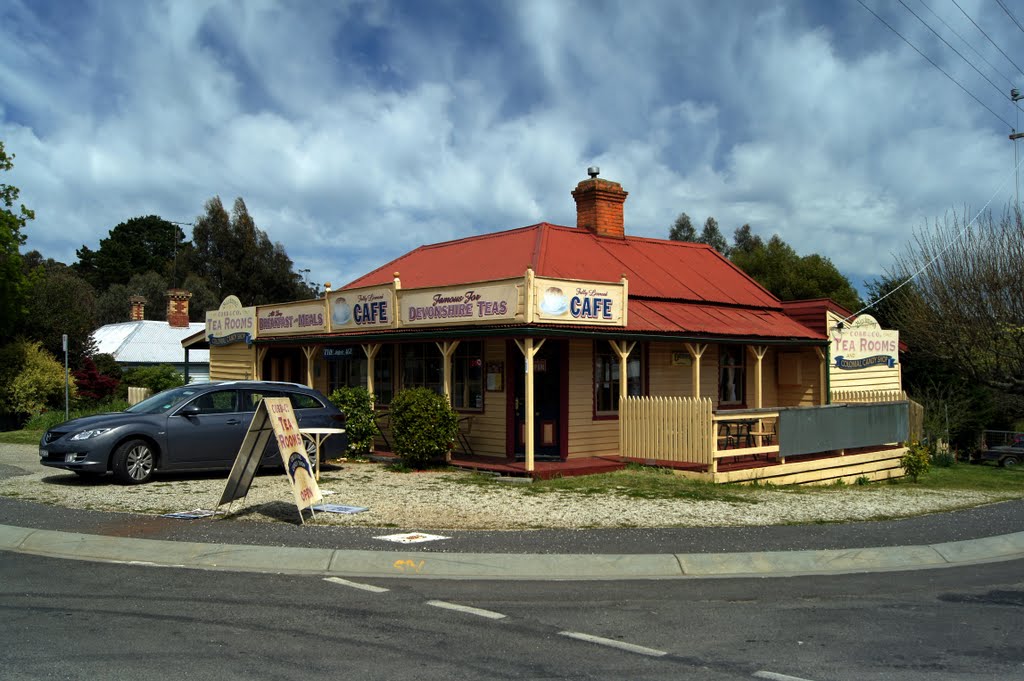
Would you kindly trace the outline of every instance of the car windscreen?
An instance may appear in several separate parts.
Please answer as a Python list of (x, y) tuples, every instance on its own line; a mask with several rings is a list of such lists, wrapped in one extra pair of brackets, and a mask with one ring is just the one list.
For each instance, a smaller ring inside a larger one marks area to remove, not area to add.
[(158, 393), (128, 408), (125, 412), (140, 414), (156, 414), (165, 412), (175, 406), (197, 394), (202, 389), (192, 386), (183, 386)]

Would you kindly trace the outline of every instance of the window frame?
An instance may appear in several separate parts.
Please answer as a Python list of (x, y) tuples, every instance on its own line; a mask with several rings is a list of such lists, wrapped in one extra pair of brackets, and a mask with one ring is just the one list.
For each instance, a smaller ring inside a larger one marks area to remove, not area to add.
[[(594, 340), (592, 366), (592, 399), (594, 420), (619, 419), (618, 399), (621, 376), (617, 376), (620, 365), (618, 356), (611, 347), (607, 339)], [(627, 396), (642, 396), (647, 394), (648, 386), (646, 344), (636, 343), (627, 360)], [(599, 360), (605, 357), (609, 358), (612, 376), (606, 381), (599, 381)], [(606, 398), (614, 407), (609, 410), (602, 410), (598, 391), (608, 391)], [(635, 377), (631, 377), (630, 367), (634, 362), (639, 365)], [(634, 382), (636, 386), (635, 391), (631, 386)], [(607, 386), (599, 385), (606, 382)]]
[[(747, 345), (720, 345), (718, 351), (718, 368), (717, 395), (719, 408), (742, 408), (746, 407), (747, 353)], [(723, 399), (726, 387), (725, 371), (731, 368), (735, 373), (733, 377), (733, 386), (738, 389), (738, 399), (730, 400)], [(731, 357), (735, 359), (738, 354), (739, 364), (726, 365), (724, 359)]]

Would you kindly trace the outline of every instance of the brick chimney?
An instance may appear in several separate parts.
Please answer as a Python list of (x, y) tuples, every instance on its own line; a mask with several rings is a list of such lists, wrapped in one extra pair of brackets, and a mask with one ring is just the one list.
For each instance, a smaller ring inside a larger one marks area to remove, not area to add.
[(144, 320), (144, 309), (147, 301), (142, 295), (134, 295), (129, 298), (130, 306), (130, 321), (140, 321)]
[(590, 179), (579, 182), (572, 194), (577, 206), (577, 228), (587, 230), (596, 235), (621, 239), (625, 237), (624, 228), (623, 205), (628, 193), (624, 191), (619, 183), (597, 178), (599, 167), (589, 167), (588, 172)]
[(171, 289), (165, 292), (168, 298), (167, 321), (171, 327), (180, 328), (187, 328), (189, 325), (189, 300), (192, 295), (189, 291), (181, 289)]

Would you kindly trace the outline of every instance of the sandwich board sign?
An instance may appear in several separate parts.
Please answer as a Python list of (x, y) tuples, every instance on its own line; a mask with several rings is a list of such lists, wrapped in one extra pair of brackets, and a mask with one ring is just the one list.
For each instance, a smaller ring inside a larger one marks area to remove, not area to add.
[(218, 507), (246, 497), (269, 440), (273, 438), (276, 442), (293, 494), (303, 524), (302, 511), (322, 501), (322, 497), (303, 443), (303, 439), (289, 399), (285, 397), (278, 398), (268, 397), (260, 401), (232, 468)]

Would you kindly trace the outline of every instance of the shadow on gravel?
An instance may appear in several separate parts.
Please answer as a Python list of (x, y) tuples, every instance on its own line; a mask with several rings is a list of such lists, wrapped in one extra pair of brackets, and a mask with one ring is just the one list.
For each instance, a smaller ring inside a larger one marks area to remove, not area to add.
[(240, 518), (248, 516), (260, 516), (295, 525), (301, 525), (302, 521), (296, 506), (292, 503), (287, 503), (279, 501), (275, 501), (253, 506), (248, 506), (232, 512), (222, 517), (226, 519), (235, 518)]

